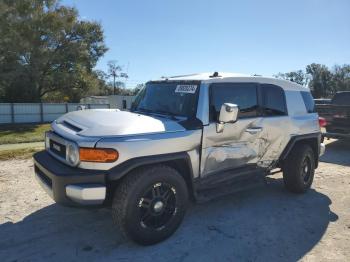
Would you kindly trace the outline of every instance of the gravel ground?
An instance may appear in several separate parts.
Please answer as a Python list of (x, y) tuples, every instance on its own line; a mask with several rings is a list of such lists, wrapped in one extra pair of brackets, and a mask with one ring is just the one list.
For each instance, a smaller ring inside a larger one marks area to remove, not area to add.
[(191, 206), (180, 229), (169, 239), (159, 244), (148, 247), (143, 247), (122, 239), (118, 231), (112, 224), (110, 210), (106, 209), (83, 209), (62, 207), (54, 203), (38, 185), (33, 176), (33, 165), (31, 160), (13, 160), (0, 162), (0, 261), (113, 261), (262, 261), (350, 261), (350, 142), (331, 140), (328, 145), (327, 150), (317, 171), (312, 189), (304, 195), (296, 195), (289, 193), (284, 189), (280, 173), (267, 179), (265, 186), (204, 203)]

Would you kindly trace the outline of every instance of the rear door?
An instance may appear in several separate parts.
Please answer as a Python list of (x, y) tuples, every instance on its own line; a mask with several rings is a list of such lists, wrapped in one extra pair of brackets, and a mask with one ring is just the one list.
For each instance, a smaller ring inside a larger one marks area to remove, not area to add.
[[(223, 171), (256, 164), (260, 158), (261, 153), (260, 146), (260, 139), (258, 139), (263, 128), (261, 125), (262, 120), (259, 109), (258, 84), (254, 83), (214, 83), (209, 86), (209, 105), (210, 121), (208, 126), (204, 126), (203, 133), (202, 155), (201, 162), (201, 175), (203, 177)], [(240, 110), (237, 123), (226, 123), (222, 133), (217, 133), (216, 126), (221, 106), (224, 103), (233, 103), (238, 105)]]
[(258, 164), (261, 167), (268, 167), (274, 164), (275, 161), (278, 160), (280, 155), (290, 139), (290, 135), (292, 128), (290, 118), (288, 115), (285, 92), (280, 86), (269, 84), (260, 84), (261, 102), (262, 119), (260, 124), (263, 128), (259, 134), (260, 148), (261, 155)]

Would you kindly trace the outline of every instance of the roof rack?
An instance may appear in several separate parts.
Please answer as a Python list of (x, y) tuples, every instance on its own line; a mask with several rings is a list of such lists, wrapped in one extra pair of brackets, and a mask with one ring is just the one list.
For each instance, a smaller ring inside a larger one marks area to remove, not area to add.
[(180, 75), (172, 76), (166, 77), (168, 76), (163, 76), (160, 78), (165, 79), (174, 78), (185, 77), (194, 76), (199, 74), (197, 73), (195, 73), (193, 74)]

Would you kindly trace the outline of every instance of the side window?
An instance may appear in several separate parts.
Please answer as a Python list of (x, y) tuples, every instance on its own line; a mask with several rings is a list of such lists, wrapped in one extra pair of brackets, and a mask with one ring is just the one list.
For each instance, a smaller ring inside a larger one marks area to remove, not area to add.
[(287, 111), (285, 101), (284, 90), (280, 87), (275, 85), (269, 84), (261, 84), (262, 94), (263, 112), (264, 116), (278, 116), (287, 115)]
[(238, 117), (241, 118), (252, 117), (257, 116), (258, 107), (257, 94), (257, 88), (255, 84), (251, 83), (216, 83), (211, 85), (210, 90), (211, 94), (210, 109), (210, 121), (217, 121), (220, 111), (221, 107), (223, 103), (230, 103), (237, 104), (240, 110)]
[(302, 91), (300, 92), (304, 101), (304, 103), (306, 107), (307, 112), (310, 113), (315, 113), (315, 104), (312, 96), (311, 93), (304, 91)]

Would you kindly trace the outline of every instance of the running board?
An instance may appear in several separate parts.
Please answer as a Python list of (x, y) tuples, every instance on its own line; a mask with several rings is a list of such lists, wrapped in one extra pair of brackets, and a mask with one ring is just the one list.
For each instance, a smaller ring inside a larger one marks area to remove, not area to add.
[(197, 184), (196, 189), (196, 194), (195, 194), (197, 202), (204, 202), (223, 196), (236, 193), (242, 191), (264, 186), (266, 182), (264, 173), (259, 170), (255, 170), (255, 171), (247, 173), (241, 176), (238, 176), (229, 181), (225, 181), (224, 183), (220, 183), (209, 186), (207, 184), (203, 185)]

